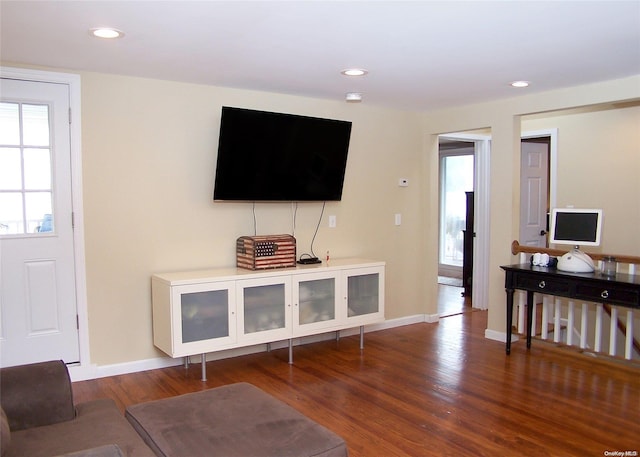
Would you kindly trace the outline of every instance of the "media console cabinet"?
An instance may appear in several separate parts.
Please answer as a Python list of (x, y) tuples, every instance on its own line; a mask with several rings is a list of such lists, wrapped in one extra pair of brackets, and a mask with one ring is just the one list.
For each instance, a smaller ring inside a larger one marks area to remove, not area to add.
[(202, 380), (206, 380), (205, 353), (261, 344), (289, 340), (289, 363), (293, 362), (292, 339), (328, 332), (338, 332), (343, 329), (360, 327), (360, 344), (363, 348), (364, 325), (384, 321), (384, 262), (359, 259), (332, 259), (329, 265), (300, 265), (290, 268), (253, 271), (235, 268), (156, 274), (152, 276), (153, 328), (154, 345), (174, 358), (201, 354), (202, 366)]

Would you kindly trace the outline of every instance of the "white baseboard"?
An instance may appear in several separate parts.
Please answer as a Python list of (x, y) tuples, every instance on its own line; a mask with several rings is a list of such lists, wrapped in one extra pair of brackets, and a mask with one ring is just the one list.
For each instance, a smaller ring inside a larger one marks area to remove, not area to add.
[[(143, 371), (170, 367), (184, 364), (184, 358), (159, 357), (155, 358), (108, 365), (85, 365), (69, 366), (70, 377), (73, 382), (126, 374)], [(433, 323), (438, 322), (439, 314), (429, 315), (421, 314), (388, 320), (379, 323), (365, 326), (365, 333), (388, 329), (418, 323)], [(261, 344), (246, 347), (214, 352), (206, 354), (206, 361), (217, 360), (267, 351), (267, 344)], [(335, 338), (335, 331), (301, 338), (297, 338), (292, 341), (294, 346), (328, 340)], [(341, 336), (359, 335), (359, 327), (340, 331)], [(278, 349), (288, 347), (288, 340), (271, 343), (271, 349)], [(192, 363), (200, 363), (201, 355), (189, 357)]]
[[(502, 332), (488, 329), (485, 329), (485, 338), (501, 342), (506, 343), (506, 332)], [(511, 343), (515, 342), (519, 340), (519, 336), (512, 333), (511, 338)]]
[(428, 315), (424, 315), (425, 322), (430, 323), (435, 323), (439, 322), (440, 318), (440, 314), (432, 314)]

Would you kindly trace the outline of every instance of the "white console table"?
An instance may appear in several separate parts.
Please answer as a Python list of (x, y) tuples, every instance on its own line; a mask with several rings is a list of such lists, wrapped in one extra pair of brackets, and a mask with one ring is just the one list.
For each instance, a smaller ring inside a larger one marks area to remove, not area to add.
[(255, 271), (235, 268), (156, 274), (152, 276), (153, 326), (154, 345), (172, 357), (185, 357), (200, 354), (202, 358), (202, 380), (206, 380), (205, 353), (285, 340), (289, 340), (289, 363), (293, 362), (292, 339), (327, 332), (337, 332), (349, 328), (360, 327), (360, 344), (363, 348), (364, 325), (384, 321), (384, 262), (356, 259), (332, 259), (330, 264), (300, 265), (296, 267)]

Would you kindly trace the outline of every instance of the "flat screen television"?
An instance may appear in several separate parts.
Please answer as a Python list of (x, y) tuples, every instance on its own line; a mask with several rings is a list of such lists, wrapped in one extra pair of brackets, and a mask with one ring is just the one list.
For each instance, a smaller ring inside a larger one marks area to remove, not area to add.
[(213, 197), (216, 201), (341, 201), (352, 123), (348, 121), (328, 119), (223, 106), (222, 111)]

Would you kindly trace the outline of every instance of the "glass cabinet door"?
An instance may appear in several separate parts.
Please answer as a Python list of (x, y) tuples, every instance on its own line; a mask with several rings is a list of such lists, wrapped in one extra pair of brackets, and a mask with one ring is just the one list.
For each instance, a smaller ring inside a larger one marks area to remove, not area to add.
[(367, 316), (377, 320), (384, 313), (384, 274), (381, 268), (365, 268), (356, 270), (347, 273), (346, 277), (347, 295), (347, 319), (359, 319)]
[(263, 279), (237, 281), (238, 308), (238, 331), (239, 337), (247, 341), (257, 342), (267, 342), (290, 337), (291, 317), (290, 283), (288, 278), (267, 278)]
[(336, 273), (319, 273), (317, 274), (307, 274), (298, 276), (293, 278), (294, 328), (294, 335), (299, 336), (313, 332), (319, 329), (335, 326), (339, 299), (338, 277)]
[(228, 290), (218, 290), (214, 291), (209, 291), (193, 293), (185, 293), (181, 295), (182, 342), (184, 343), (230, 336), (229, 335)]
[(235, 314), (232, 308), (235, 293), (232, 282), (215, 283), (217, 284), (181, 286), (174, 288), (174, 302), (179, 306), (175, 306), (174, 325), (176, 332), (176, 343), (191, 353), (206, 352), (211, 348), (232, 344), (235, 340), (236, 329)]

